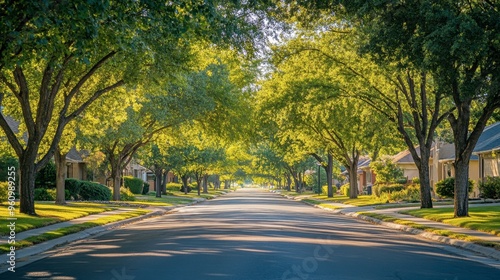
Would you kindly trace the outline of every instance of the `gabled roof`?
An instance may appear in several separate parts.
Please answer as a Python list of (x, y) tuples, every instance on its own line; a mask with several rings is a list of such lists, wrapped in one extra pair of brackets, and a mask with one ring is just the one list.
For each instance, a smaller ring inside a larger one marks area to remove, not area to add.
[[(414, 161), (411, 154), (409, 150), (405, 150), (397, 154), (393, 157), (393, 162), (396, 163), (414, 163)], [(416, 149), (418, 155), (419, 153), (420, 155), (420, 149)]]
[(500, 122), (496, 123), (486, 127), (483, 132), (479, 138), (475, 148), (473, 152), (477, 154), (480, 153), (484, 153), (491, 152), (496, 150), (500, 150)]
[(66, 160), (72, 162), (84, 162), (84, 161), (80, 153), (80, 152), (77, 151), (75, 147), (72, 147), (69, 151), (66, 156)]

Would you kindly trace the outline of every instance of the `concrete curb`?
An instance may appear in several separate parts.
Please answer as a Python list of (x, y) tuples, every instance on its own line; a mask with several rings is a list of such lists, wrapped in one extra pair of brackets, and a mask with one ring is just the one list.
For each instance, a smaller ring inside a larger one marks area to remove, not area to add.
[(340, 214), (362, 220), (367, 221), (371, 223), (381, 225), (390, 228), (409, 233), (413, 234), (426, 239), (435, 241), (474, 252), (495, 260), (500, 260), (500, 251), (495, 249), (483, 246), (469, 242), (438, 235), (422, 230), (399, 224), (389, 222), (385, 222), (378, 219), (353, 212), (347, 212), (341, 211), (344, 209), (336, 209), (326, 208), (319, 205), (308, 203), (310, 202), (302, 201), (305, 204), (324, 210), (329, 211), (336, 214)]
[[(64, 245), (75, 241), (82, 240), (106, 231), (129, 224), (156, 217), (165, 215), (170, 213), (177, 209), (207, 201), (207, 199), (201, 198), (187, 204), (167, 207), (139, 216), (99, 226), (94, 227), (75, 233), (34, 245), (26, 248), (20, 249), (15, 251), (16, 267), (23, 266), (18, 262), (23, 262), (26, 258), (37, 255), (40, 255), (56, 247)], [(0, 274), (6, 271), (3, 270), (8, 267), (9, 256), (7, 256), (7, 253), (3, 253), (0, 257)]]

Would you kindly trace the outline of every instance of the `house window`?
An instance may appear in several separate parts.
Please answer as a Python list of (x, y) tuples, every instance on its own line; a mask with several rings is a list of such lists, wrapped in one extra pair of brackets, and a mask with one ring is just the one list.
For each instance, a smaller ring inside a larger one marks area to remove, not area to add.
[(485, 157), (484, 160), (483, 165), (484, 177), (489, 177), (487, 176), (496, 177), (500, 176), (499, 171), (500, 164), (500, 160), (499, 156), (494, 156), (496, 157)]
[(370, 184), (371, 186), (372, 182), (372, 176), (371, 172), (366, 172), (366, 178), (367, 184)]

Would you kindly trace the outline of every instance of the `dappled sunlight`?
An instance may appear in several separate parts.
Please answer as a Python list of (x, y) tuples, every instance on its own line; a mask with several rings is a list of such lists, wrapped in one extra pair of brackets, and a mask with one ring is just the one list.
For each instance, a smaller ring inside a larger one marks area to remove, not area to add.
[[(261, 279), (271, 271), (277, 271), (279, 276), (271, 279), (277, 279), (294, 265), (302, 265), (307, 260), (317, 258), (318, 265), (326, 275), (341, 268), (357, 267), (360, 258), (366, 259), (362, 266), (368, 271), (377, 267), (406, 267), (410, 264), (403, 260), (425, 258), (429, 261), (441, 264), (464, 259), (443, 251), (431, 243), (411, 237), (408, 234), (340, 215), (330, 213), (295, 202), (267, 196), (265, 202), (262, 198), (221, 199), (191, 207), (166, 215), (144, 220), (76, 244), (47, 259), (46, 263), (54, 267), (53, 272), (57, 270), (64, 257), (69, 258), (68, 265), (89, 265), (89, 275), (99, 273), (112, 277), (111, 272), (116, 270), (121, 276), (122, 270), (126, 267), (128, 275), (139, 276), (133, 273), (146, 267), (151, 271), (175, 271), (181, 275), (187, 271), (201, 279), (238, 279), (239, 274), (250, 271), (258, 271), (254, 279)], [(54, 279), (58, 275), (54, 274), (43, 277)], [(374, 257), (382, 253), (384, 258)], [(261, 269), (255, 270), (256, 264)]]

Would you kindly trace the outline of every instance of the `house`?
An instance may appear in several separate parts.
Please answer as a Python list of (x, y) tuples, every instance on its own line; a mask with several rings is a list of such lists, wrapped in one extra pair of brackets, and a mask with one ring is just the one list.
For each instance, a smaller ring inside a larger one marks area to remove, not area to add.
[(86, 164), (82, 156), (81, 152), (78, 152), (75, 147), (72, 147), (66, 156), (67, 176), (67, 178), (73, 178), (81, 180), (87, 180), (87, 175)]
[(500, 122), (496, 123), (486, 127), (483, 132), (479, 139), (473, 152), (474, 155), (478, 156), (478, 172), (479, 180), (483, 181), (487, 176), (496, 177), (500, 176)]
[[(430, 172), (431, 186), (435, 186), (437, 182), (450, 177), (455, 177), (455, 172), (453, 166), (455, 158), (455, 151), (454, 144), (450, 143), (444, 143), (437, 140), (435, 144), (431, 151), (430, 168)], [(469, 179), (474, 181), (474, 187), (472, 193), (469, 195), (472, 197), (479, 197), (479, 191), (478, 187), (480, 179), (479, 174), (479, 163), (477, 155), (471, 155), (469, 162)], [(438, 158), (438, 161), (434, 161), (435, 158)]]
[(368, 186), (372, 186), (375, 183), (376, 179), (376, 175), (370, 167), (371, 159), (367, 158), (360, 158), (360, 160), (358, 164), (358, 168), (357, 172), (358, 176), (358, 185), (359, 193), (362, 193)]
[[(419, 177), (419, 174), (418, 169), (413, 160), (413, 158), (409, 150), (405, 150), (393, 156), (393, 163), (395, 163), (403, 172), (403, 177), (404, 177), (409, 181), (416, 177)], [(417, 153), (419, 154), (419, 149), (417, 149)]]

